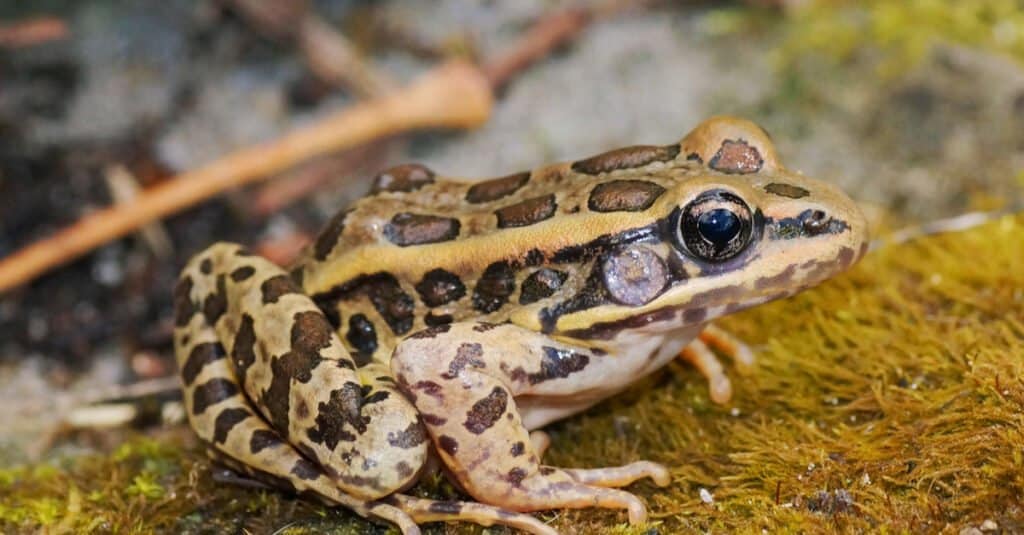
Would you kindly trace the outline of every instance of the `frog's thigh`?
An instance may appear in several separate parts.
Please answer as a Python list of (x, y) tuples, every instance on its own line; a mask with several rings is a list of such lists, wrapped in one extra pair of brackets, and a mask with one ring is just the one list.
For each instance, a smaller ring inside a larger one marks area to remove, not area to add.
[(208, 443), (215, 455), (232, 468), (263, 482), (298, 493), (311, 492), (333, 503), (342, 505), (365, 517), (372, 516), (396, 524), (404, 535), (415, 535), (421, 533), (416, 524), (405, 512), (390, 504), (363, 500), (344, 494), (318, 466), (304, 458), (252, 409), (239, 384), (213, 329), (202, 323), (202, 316), (196, 315), (187, 330), (191, 334), (186, 339), (181, 332), (176, 335), (184, 353), (191, 356), (186, 362), (198, 362), (192, 368), (196, 373), (185, 378), (183, 391), (185, 404), (192, 426), (201, 439)]
[(652, 463), (636, 463), (621, 468), (569, 471), (540, 465), (538, 456), (517, 409), (515, 397), (535, 395), (551, 396), (561, 389), (563, 394), (571, 394), (572, 384), (565, 381), (578, 373), (585, 373), (587, 363), (597, 357), (586, 350), (559, 344), (537, 333), (508, 324), (460, 323), (425, 330), (404, 340), (395, 351), (391, 365), (399, 384), (416, 406), (444, 462), (466, 490), (480, 501), (519, 511), (590, 507), (627, 508), (631, 523), (644, 522), (646, 513), (643, 503), (631, 493), (602, 487), (625, 484), (649, 475), (662, 485), (669, 481), (665, 469)]

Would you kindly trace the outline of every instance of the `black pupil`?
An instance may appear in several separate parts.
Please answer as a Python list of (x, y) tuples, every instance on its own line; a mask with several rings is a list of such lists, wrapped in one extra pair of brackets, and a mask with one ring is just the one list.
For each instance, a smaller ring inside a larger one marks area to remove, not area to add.
[(718, 208), (706, 212), (700, 215), (698, 219), (698, 230), (701, 236), (718, 248), (723, 247), (729, 243), (741, 231), (741, 223), (737, 215), (733, 212), (724, 208)]

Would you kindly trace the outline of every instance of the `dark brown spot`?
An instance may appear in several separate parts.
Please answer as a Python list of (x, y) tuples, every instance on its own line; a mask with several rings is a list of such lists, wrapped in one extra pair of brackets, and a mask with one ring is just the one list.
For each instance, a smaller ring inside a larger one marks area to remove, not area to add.
[(262, 295), (262, 300), (264, 304), (269, 304), (276, 303), (281, 296), (292, 293), (298, 293), (299, 289), (295, 285), (294, 281), (286, 275), (281, 274), (270, 278), (264, 281), (260, 287)]
[(547, 466), (540, 466), (539, 469), (540, 474), (545, 475), (549, 475), (555, 472), (556, 470), (557, 469)]
[(421, 281), (414, 286), (424, 302), (428, 307), (437, 307), (455, 301), (465, 296), (466, 288), (457, 275), (443, 269), (437, 268), (426, 273)]
[(458, 452), (459, 446), (458, 442), (453, 438), (447, 435), (441, 435), (438, 440), (438, 444), (441, 449), (452, 457)]
[(451, 323), (455, 320), (451, 314), (435, 314), (432, 312), (428, 312), (424, 317), (424, 323), (429, 327), (433, 327)]
[(400, 478), (407, 478), (413, 475), (414, 471), (405, 461), (399, 461), (396, 465), (396, 471)]
[(363, 313), (359, 313), (349, 317), (349, 327), (346, 335), (346, 339), (356, 351), (356, 365), (361, 367), (370, 362), (373, 354), (377, 350), (378, 346), (376, 331), (372, 322)]
[(243, 381), (248, 370), (256, 359), (255, 349), (256, 345), (256, 338), (254, 330), (254, 320), (249, 314), (245, 313), (241, 318), (232, 347), (232, 362), (237, 376)]
[(434, 426), (439, 426), (443, 425), (447, 423), (447, 419), (443, 417), (437, 415), (426, 413), (421, 413), (421, 417), (424, 422), (429, 425)]
[(315, 295), (313, 299), (321, 310), (337, 310), (337, 302), (343, 300), (353, 300), (360, 297), (364, 297), (370, 300), (374, 307), (395, 334), (402, 335), (412, 328), (415, 303), (412, 297), (403, 290), (396, 277), (388, 273), (381, 272), (376, 274), (360, 276), (337, 286), (326, 292)]
[(235, 282), (241, 282), (246, 280), (250, 277), (255, 273), (255, 269), (250, 266), (242, 266), (232, 271), (230, 275), (231, 279)]
[(427, 380), (422, 380), (410, 386), (410, 390), (420, 391), (440, 401), (443, 401), (442, 387), (438, 383)]
[(693, 153), (688, 154), (686, 158), (687, 161), (694, 161), (701, 165), (703, 165), (703, 160), (699, 154), (695, 152), (691, 152)]
[(323, 444), (333, 451), (339, 442), (350, 442), (355, 440), (355, 435), (347, 429), (351, 429), (360, 434), (365, 433), (370, 419), (362, 415), (363, 397), (362, 390), (358, 384), (351, 382), (347, 382), (342, 387), (332, 391), (328, 403), (319, 403), (316, 421), (317, 425), (306, 432), (309, 438), (315, 442)]
[(455, 501), (433, 501), (428, 507), (428, 511), (432, 513), (448, 515), (460, 515), (462, 511), (462, 503)]
[(692, 308), (684, 309), (682, 316), (684, 324), (691, 325), (703, 322), (707, 316), (707, 309), (702, 307), (696, 307)]
[(298, 459), (291, 470), (291, 473), (300, 479), (312, 481), (317, 479), (321, 474), (319, 468), (312, 462), (306, 459)]
[(709, 167), (720, 172), (732, 174), (743, 174), (756, 173), (762, 168), (764, 161), (757, 148), (750, 145), (743, 139), (737, 140), (724, 140), (720, 148), (708, 163)]
[(345, 227), (345, 221), (351, 209), (338, 212), (334, 215), (323, 229), (315, 241), (313, 249), (315, 259), (322, 261), (326, 259), (339, 241)]
[(397, 433), (389, 432), (387, 438), (389, 445), (403, 449), (409, 449), (418, 446), (426, 441), (426, 435), (421, 425), (417, 422), (411, 422), (407, 428)]
[(478, 369), (485, 368), (485, 362), (480, 358), (483, 354), (483, 349), (481, 344), (467, 342), (460, 345), (456, 352), (456, 355), (449, 364), (449, 370), (440, 376), (445, 379), (452, 379), (458, 376), (468, 365)]
[(668, 281), (668, 270), (663, 260), (647, 247), (636, 246), (618, 252), (607, 257), (602, 264), (603, 283), (611, 298), (622, 305), (639, 306), (649, 302), (659, 295), (666, 288)]
[(554, 215), (557, 207), (554, 193), (544, 196), (534, 197), (509, 206), (504, 207), (495, 211), (499, 228), (510, 228), (528, 226), (546, 220)]
[(771, 183), (764, 187), (766, 192), (776, 195), (793, 199), (799, 199), (808, 196), (811, 192), (801, 187), (789, 184), (781, 183)]
[(827, 232), (831, 219), (823, 210), (810, 210), (806, 216), (801, 218), (804, 232), (809, 236), (815, 236)]
[(599, 264), (595, 264), (583, 285), (576, 293), (567, 299), (557, 303), (550, 307), (546, 307), (540, 311), (539, 318), (544, 332), (551, 332), (561, 316), (602, 305), (609, 301), (608, 293), (604, 283), (604, 276)]
[(309, 406), (305, 399), (300, 399), (297, 403), (295, 411), (296, 417), (300, 420), (306, 420), (309, 416), (310, 411)]
[(846, 221), (830, 217), (824, 211), (808, 209), (803, 211), (798, 216), (775, 220), (770, 218), (765, 219), (765, 226), (768, 231), (770, 240), (780, 239), (784, 240), (809, 237), (825, 234), (838, 234), (846, 231), (849, 227)]
[(205, 365), (225, 357), (224, 347), (216, 341), (198, 344), (192, 349), (181, 370), (181, 376), (185, 386), (190, 386), (196, 379)]
[(428, 168), (420, 164), (402, 164), (383, 171), (374, 177), (370, 191), (371, 195), (382, 191), (395, 192), (409, 192), (419, 189), (428, 184), (433, 183), (435, 174)]
[(210, 325), (214, 325), (227, 309), (227, 300), (225, 276), (222, 274), (217, 276), (216, 291), (208, 295), (203, 304), (203, 313), (207, 321)]
[(520, 487), (523, 480), (526, 477), (527, 473), (523, 468), (513, 468), (507, 473), (506, 480), (514, 487)]
[(841, 269), (845, 269), (849, 267), (853, 262), (855, 258), (854, 249), (847, 247), (843, 247), (840, 251), (837, 257), (837, 260)]
[(255, 454), (258, 453), (264, 449), (277, 447), (284, 444), (284, 443), (274, 431), (260, 429), (253, 432), (253, 433), (250, 439), (250, 451)]
[(519, 300), (520, 304), (530, 304), (553, 295), (562, 285), (568, 277), (567, 273), (560, 271), (547, 268), (541, 268), (533, 273), (524, 280), (522, 284)]
[(215, 419), (213, 442), (224, 444), (229, 433), (236, 425), (250, 416), (250, 412), (246, 409), (242, 408), (229, 408), (221, 412)]
[(776, 288), (782, 285), (785, 285), (793, 280), (796, 268), (796, 264), (790, 264), (782, 271), (774, 275), (765, 277), (758, 278), (754, 284), (755, 288), (759, 290), (770, 288)]
[(538, 373), (530, 374), (526, 377), (531, 385), (558, 378), (566, 378), (571, 374), (583, 370), (589, 363), (590, 359), (588, 355), (572, 350), (543, 346), (544, 355), (540, 361), (541, 369)]
[(463, 425), (471, 433), (479, 435), (491, 427), (499, 420), (506, 410), (508, 399), (508, 394), (504, 388), (500, 387), (494, 387), (494, 389), (485, 397), (475, 402), (466, 415), (466, 420)]
[(173, 301), (175, 320), (175, 326), (180, 327), (186, 326), (191, 318), (197, 311), (190, 297), (193, 285), (192, 279), (188, 276), (184, 276), (176, 283), (173, 293)]
[(211, 258), (204, 258), (200, 264), (200, 270), (203, 274), (208, 275), (212, 273), (213, 268), (213, 264)]
[(390, 242), (403, 247), (407, 246), (441, 242), (451, 240), (458, 236), (461, 225), (459, 219), (430, 215), (426, 215), (403, 212), (394, 216), (384, 229), (384, 235)]
[(524, 442), (520, 441), (511, 446), (510, 453), (513, 456), (518, 456), (522, 455), (525, 451), (525, 446)]
[(323, 359), (320, 355), (320, 351), (332, 343), (333, 332), (321, 313), (314, 311), (304, 311), (294, 314), (291, 332), (291, 351), (281, 356), (271, 359), (271, 383), (262, 396), (262, 401), (270, 416), (270, 421), (275, 429), (283, 433), (288, 432), (290, 388), (293, 379), (306, 384), (312, 377), (312, 371)]
[(517, 191), (527, 183), (530, 177), (530, 172), (524, 172), (476, 183), (468, 189), (466, 196), (467, 201), (474, 204), (494, 201), (507, 196)]
[(238, 393), (238, 389), (236, 384), (228, 379), (221, 378), (211, 379), (211, 380), (196, 387), (193, 393), (192, 411), (194, 415), (200, 415), (209, 407), (230, 398)]
[(410, 339), (431, 339), (441, 334), (446, 333), (450, 330), (451, 326), (450, 323), (445, 323), (427, 328), (417, 332), (409, 336)]
[(628, 211), (632, 212), (645, 210), (651, 206), (666, 190), (659, 185), (651, 182), (636, 180), (616, 180), (597, 185), (591, 192), (588, 203), (590, 209), (597, 212), (605, 212)]
[(652, 146), (638, 145), (612, 150), (587, 159), (578, 161), (572, 164), (572, 170), (581, 173), (593, 175), (624, 169), (629, 169), (644, 166), (654, 162), (664, 162), (672, 160), (679, 154), (679, 145), (661, 146)]
[(487, 313), (495, 311), (502, 307), (508, 301), (508, 297), (515, 291), (515, 272), (511, 264), (505, 261), (499, 261), (491, 264), (487, 267), (475, 286), (472, 299), (474, 308), (480, 312)]

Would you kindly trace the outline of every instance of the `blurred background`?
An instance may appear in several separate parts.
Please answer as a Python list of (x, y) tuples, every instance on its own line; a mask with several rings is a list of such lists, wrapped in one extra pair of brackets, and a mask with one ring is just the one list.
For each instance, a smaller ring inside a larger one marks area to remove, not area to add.
[[(109, 206), (128, 203), (181, 174), (395, 92), (454, 57), (479, 65), (495, 101), (476, 127), (390, 132), (343, 151), (329, 151), (173, 213), (0, 292), (0, 466), (61, 453), (114, 447), (120, 439), (68, 429), (68, 409), (107, 396), (112, 386), (128, 386), (173, 375), (170, 302), (172, 284), (185, 259), (216, 239), (242, 242), (285, 264), (333, 212), (364, 193), (374, 172), (394, 164), (420, 161), (442, 175), (487, 178), (630, 144), (670, 144), (709, 114), (731, 114), (751, 118), (770, 131), (787, 166), (838, 184), (863, 205), (876, 228), (885, 229), (1018, 202), (1024, 175), (1024, 2), (1018, 0), (805, 0), (581, 2), (469, 0), (395, 1), (177, 0), (163, 1), (0, 2), (0, 259), (12, 260), (17, 251)], [(524, 49), (529, 60), (509, 67)], [(166, 417), (158, 412), (134, 420)]]

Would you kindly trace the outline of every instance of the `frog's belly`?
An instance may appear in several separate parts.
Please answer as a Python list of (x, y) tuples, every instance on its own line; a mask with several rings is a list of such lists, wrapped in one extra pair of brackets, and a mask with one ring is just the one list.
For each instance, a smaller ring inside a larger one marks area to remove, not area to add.
[(704, 326), (697, 326), (655, 335), (650, 333), (634, 331), (622, 333), (613, 340), (616, 349), (593, 363), (581, 372), (561, 381), (553, 382), (530, 394), (516, 397), (516, 403), (525, 426), (532, 431), (551, 422), (576, 414), (613, 395), (620, 392), (638, 380), (661, 368), (676, 357), (684, 347), (698, 335)]

